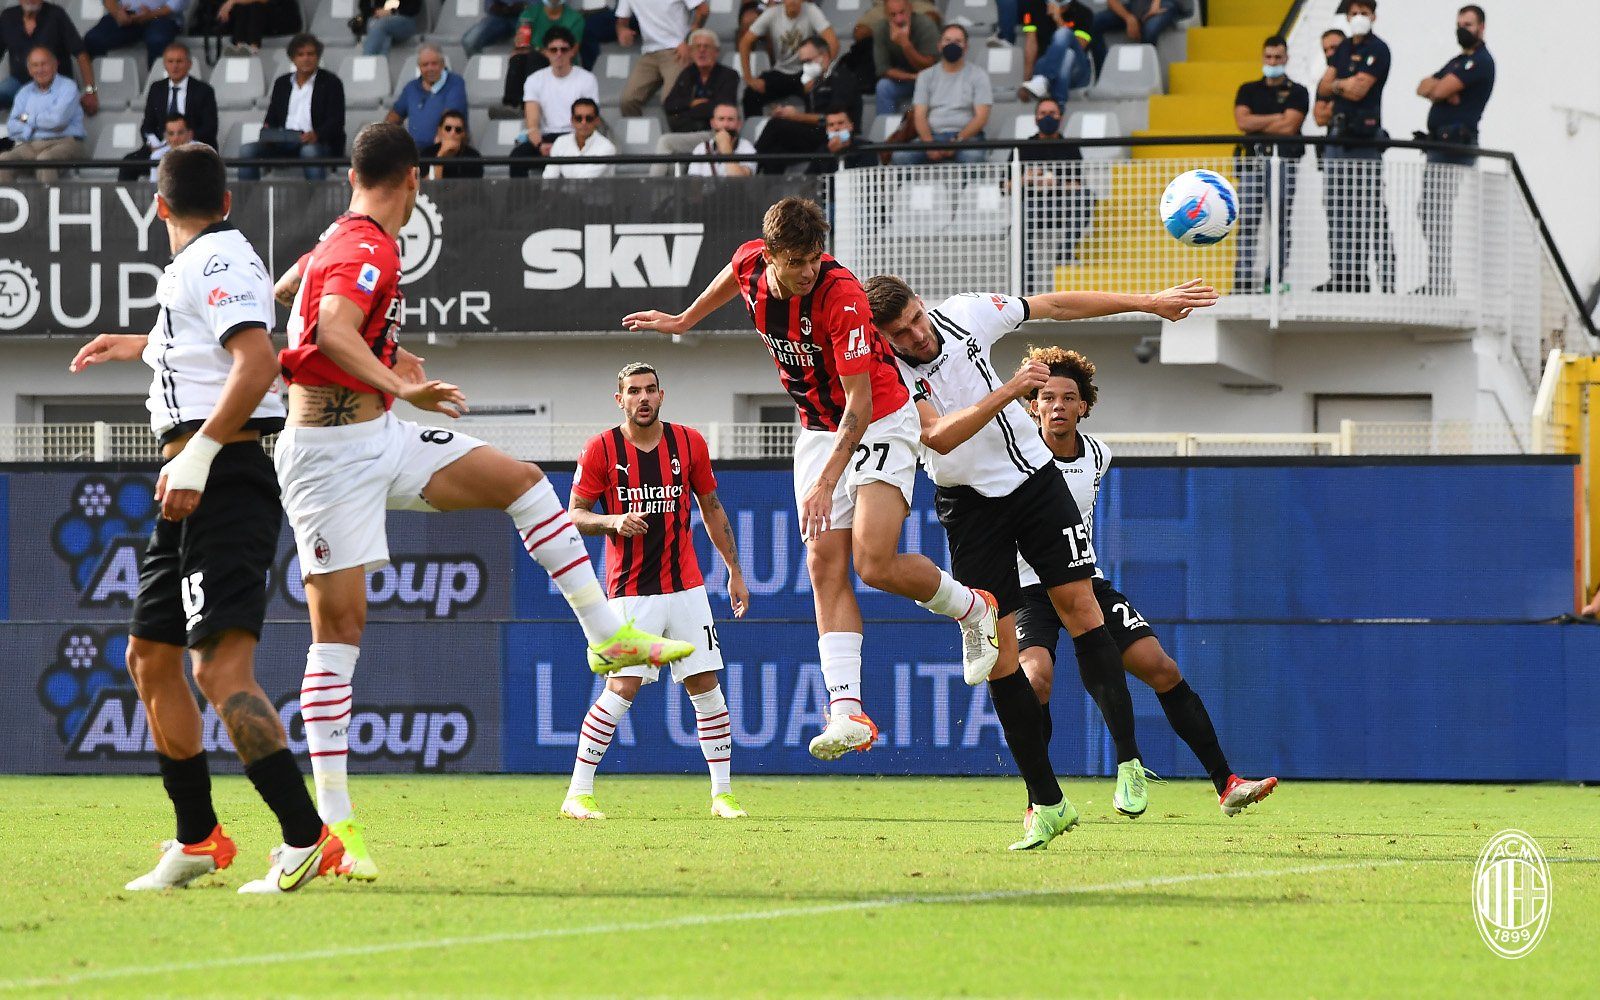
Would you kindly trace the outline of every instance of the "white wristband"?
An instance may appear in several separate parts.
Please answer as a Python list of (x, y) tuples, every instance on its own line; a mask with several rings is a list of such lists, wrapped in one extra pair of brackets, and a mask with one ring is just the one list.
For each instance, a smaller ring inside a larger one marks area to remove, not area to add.
[(197, 432), (189, 440), (180, 453), (166, 463), (160, 472), (167, 478), (167, 490), (189, 490), (200, 492), (204, 490), (211, 464), (222, 447), (220, 443), (203, 434)]

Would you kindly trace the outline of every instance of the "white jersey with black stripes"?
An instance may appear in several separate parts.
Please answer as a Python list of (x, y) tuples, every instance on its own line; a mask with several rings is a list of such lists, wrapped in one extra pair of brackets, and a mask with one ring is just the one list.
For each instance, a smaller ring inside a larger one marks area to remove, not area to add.
[[(1095, 507), (1101, 484), (1112, 459), (1112, 452), (1104, 441), (1079, 431), (1078, 457), (1071, 459), (1052, 456), (1054, 464), (1063, 477), (1073, 496), (1089, 534), (1090, 545), (1094, 543), (1094, 523)], [(1032, 567), (1019, 554), (1018, 567), (1021, 585), (1025, 587), (1041, 583)], [(1102, 579), (1105, 575), (1097, 563), (1095, 576)]]
[[(225, 220), (206, 228), (171, 259), (158, 281), (157, 298), (160, 309), (142, 358), (154, 372), (147, 402), (154, 434), (166, 441), (182, 430), (196, 429), (214, 411), (234, 362), (225, 346), (229, 338), (244, 328), (262, 327), (270, 334), (274, 322), (272, 282), (249, 240)], [(279, 395), (269, 392), (254, 409), (246, 427), (268, 431), (281, 428), (286, 412)]]
[[(1008, 380), (1008, 376), (996, 372), (989, 357), (993, 344), (1030, 318), (1025, 300), (996, 293), (963, 293), (948, 298), (928, 314), (941, 348), (939, 355), (925, 364), (912, 364), (900, 357), (901, 373), (916, 400), (926, 400), (941, 416), (972, 406)], [(1020, 402), (1013, 401), (973, 436), (943, 456), (923, 448), (922, 461), (934, 483), (944, 487), (967, 486), (988, 497), (1008, 497), (1032, 475), (1049, 464), (1051, 456), (1028, 413)]]

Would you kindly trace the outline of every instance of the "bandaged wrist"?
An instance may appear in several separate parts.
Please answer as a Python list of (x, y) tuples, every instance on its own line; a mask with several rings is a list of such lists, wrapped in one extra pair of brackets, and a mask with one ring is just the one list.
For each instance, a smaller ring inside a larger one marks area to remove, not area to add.
[(166, 477), (168, 490), (182, 490), (203, 491), (212, 462), (223, 445), (202, 433), (195, 433), (187, 442), (182, 451), (163, 466), (162, 472)]

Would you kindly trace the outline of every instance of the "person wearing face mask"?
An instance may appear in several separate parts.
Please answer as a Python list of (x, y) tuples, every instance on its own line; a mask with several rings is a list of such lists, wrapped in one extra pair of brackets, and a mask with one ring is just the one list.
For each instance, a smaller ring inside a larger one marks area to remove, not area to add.
[[(796, 108), (788, 104), (780, 104), (771, 110), (771, 119), (761, 133), (755, 145), (759, 153), (790, 153), (819, 152), (827, 142), (823, 118), (833, 109), (844, 110), (852, 123), (860, 121), (862, 102), (861, 89), (855, 76), (843, 62), (833, 62), (823, 38), (814, 36), (802, 43), (799, 51), (802, 62), (803, 107)], [(790, 165), (780, 162), (762, 164), (761, 171), (765, 173), (783, 173)]]
[(1092, 218), (1094, 197), (1082, 182), (1081, 152), (1077, 143), (1067, 140), (1061, 133), (1063, 109), (1061, 103), (1049, 96), (1036, 102), (1034, 117), (1037, 133), (1016, 148), (1022, 169), (1024, 236), (1023, 247), (1024, 290), (1029, 294), (1055, 290), (1054, 269), (1059, 265), (1074, 263), (1077, 247)]
[[(748, 117), (760, 116), (768, 104), (790, 97), (803, 97), (805, 93), (800, 48), (807, 39), (818, 37), (824, 40), (831, 60), (838, 60), (840, 48), (837, 35), (820, 8), (809, 0), (783, 0), (768, 7), (758, 15), (739, 39), (738, 46), (741, 71), (746, 89), (742, 100), (744, 113)], [(768, 43), (773, 59), (772, 68), (758, 76), (752, 72), (751, 56), (758, 42), (763, 39)]]
[(98, 110), (98, 100), (92, 64), (82, 39), (70, 15), (58, 5), (41, 0), (24, 0), (19, 4), (0, 11), (0, 34), (9, 62), (9, 72), (0, 76), (0, 107), (9, 107), (18, 91), (32, 81), (27, 68), (28, 55), (35, 47), (49, 48), (56, 58), (60, 75), (72, 81), (74, 62), (82, 84), (80, 104), (85, 114), (93, 116)]
[[(1240, 293), (1255, 292), (1254, 273), (1256, 250), (1260, 234), (1266, 224), (1265, 207), (1270, 198), (1275, 204), (1279, 281), (1287, 270), (1290, 241), (1290, 223), (1299, 162), (1304, 153), (1304, 143), (1285, 141), (1283, 137), (1298, 137), (1309, 109), (1309, 94), (1306, 88), (1287, 77), (1288, 44), (1282, 36), (1274, 35), (1264, 41), (1262, 79), (1243, 83), (1236, 92), (1234, 111), (1236, 125), (1247, 138), (1236, 148), (1236, 170), (1240, 183), (1241, 207), (1233, 292)], [(1269, 293), (1273, 272), (1269, 261), (1264, 268), (1261, 290)], [(1268, 158), (1275, 155), (1281, 159), (1276, 175)]]
[[(918, 139), (924, 143), (981, 140), (993, 105), (992, 87), (987, 72), (965, 61), (969, 35), (963, 25), (952, 23), (941, 34), (941, 63), (918, 74), (913, 100), (913, 125)], [(964, 163), (982, 162), (987, 156), (986, 150), (903, 150), (892, 154), (894, 164), (919, 164), (954, 160)]]
[(1426, 132), (1416, 137), (1463, 147), (1462, 153), (1429, 150), (1417, 212), (1428, 246), (1429, 269), (1427, 282), (1412, 294), (1449, 295), (1455, 293), (1451, 270), (1451, 250), (1454, 234), (1453, 219), (1455, 198), (1463, 172), (1456, 168), (1473, 166), (1477, 157), (1469, 151), (1478, 145), (1479, 124), (1495, 84), (1495, 62), (1483, 40), (1486, 14), (1478, 5), (1466, 5), (1457, 12), (1456, 40), (1463, 50), (1436, 73), (1418, 83), (1417, 94), (1431, 101)]
[[(1324, 55), (1325, 65), (1331, 65), (1336, 51), (1347, 36), (1343, 31), (1335, 28), (1325, 31), (1320, 38), (1319, 44)], [(1333, 103), (1332, 98), (1318, 95), (1312, 103), (1312, 118), (1315, 125), (1325, 129), (1331, 125)], [(1323, 155), (1323, 147), (1317, 146), (1316, 153), (1319, 169)]]
[(813, 162), (808, 168), (807, 173), (821, 174), (834, 172), (839, 162), (847, 169), (878, 165), (878, 158), (876, 154), (858, 151), (863, 142), (856, 123), (844, 109), (829, 110), (824, 119), (825, 138), (823, 149), (837, 160)]
[[(1315, 292), (1366, 293), (1373, 290), (1368, 268), (1375, 258), (1380, 290), (1387, 295), (1394, 292), (1394, 257), (1383, 190), (1383, 150), (1377, 146), (1330, 146), (1326, 148), (1324, 165), (1328, 194), (1331, 270), (1330, 279), (1316, 288)], [(1350, 36), (1339, 45), (1317, 88), (1317, 96), (1333, 100), (1329, 137), (1367, 140), (1386, 139), (1381, 113), (1382, 95), (1391, 67), (1389, 47), (1373, 31), (1377, 0), (1350, 0), (1347, 7)]]

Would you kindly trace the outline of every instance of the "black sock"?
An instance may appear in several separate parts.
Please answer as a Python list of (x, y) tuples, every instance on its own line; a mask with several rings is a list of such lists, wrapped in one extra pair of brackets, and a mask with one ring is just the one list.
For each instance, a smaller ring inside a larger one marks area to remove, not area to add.
[(284, 842), (292, 847), (307, 847), (317, 842), (323, 825), (305, 785), (304, 778), (292, 753), (287, 749), (281, 749), (244, 766), (246, 773), (263, 799), (279, 820)]
[(1141, 757), (1136, 740), (1133, 708), (1119, 649), (1107, 628), (1102, 625), (1073, 639), (1081, 679), (1085, 689), (1098, 706), (1114, 743), (1118, 764)]
[(1053, 724), (1049, 702), (1040, 702), (1040, 708), (1042, 719), (1042, 727), (1044, 742), (1047, 750), (1051, 743), (1053, 735)]
[(197, 844), (204, 840), (219, 823), (212, 804), (210, 778), (206, 759), (203, 752), (187, 759), (176, 759), (158, 754), (159, 767), (165, 788), (176, 814), (176, 839), (183, 844)]
[(1043, 737), (1038, 698), (1023, 672), (1019, 670), (1012, 674), (989, 682), (991, 697), (1008, 745), (1018, 769), (1027, 785), (1031, 804), (1046, 806), (1061, 803), (1063, 796), (1049, 760), (1048, 749)]
[(1223, 792), (1232, 771), (1219, 743), (1216, 732), (1202, 701), (1185, 680), (1180, 680), (1178, 684), (1168, 691), (1157, 695), (1173, 729), (1191, 749), (1206, 770), (1219, 794)]

